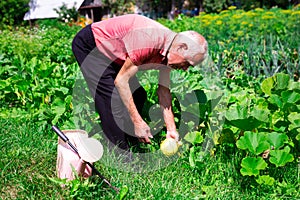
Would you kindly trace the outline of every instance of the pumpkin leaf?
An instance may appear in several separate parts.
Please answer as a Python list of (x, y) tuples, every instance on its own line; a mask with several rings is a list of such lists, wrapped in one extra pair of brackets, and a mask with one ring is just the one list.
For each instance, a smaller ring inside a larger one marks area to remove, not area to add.
[(267, 163), (260, 157), (256, 158), (252, 157), (244, 157), (241, 164), (242, 167), (240, 171), (243, 176), (255, 176), (259, 175), (259, 171), (262, 170), (263, 170), (267, 167)]
[(300, 94), (294, 91), (283, 91), (281, 94), (283, 102), (285, 103), (289, 103), (293, 104), (299, 102), (300, 100)]
[(278, 149), (282, 147), (283, 147), (284, 143), (288, 141), (288, 136), (286, 134), (282, 133), (272, 132), (273, 133), (268, 133), (267, 136), (268, 141), (272, 147), (273, 146), (276, 149)]
[(188, 142), (192, 143), (193, 144), (199, 144), (203, 142), (203, 137), (199, 131), (192, 131), (194, 132), (190, 132), (185, 135), (184, 139)]
[(270, 175), (261, 175), (263, 176), (258, 176), (258, 178), (256, 180), (257, 183), (261, 185), (268, 185), (272, 186), (274, 184), (275, 180), (274, 178), (269, 176)]
[(271, 156), (269, 160), (271, 160), (269, 161), (277, 166), (275, 167), (281, 167), (285, 165), (289, 162), (292, 162), (294, 159), (293, 155), (288, 152), (290, 152), (290, 148), (287, 146), (282, 150), (271, 150), (270, 152), (270, 156)]
[(270, 103), (275, 105), (279, 107), (280, 108), (284, 107), (283, 106), (283, 103), (280, 97), (278, 96), (280, 95), (272, 94), (271, 94), (268, 100)]
[(288, 74), (280, 73), (276, 73), (278, 74), (275, 74), (276, 83), (275, 85), (275, 89), (279, 90), (286, 89), (288, 87), (290, 78)]
[(290, 113), (288, 116), (288, 120), (289, 120), (291, 124), (289, 126), (289, 130), (292, 130), (296, 128), (300, 127), (300, 113), (294, 112)]
[(244, 150), (248, 150), (252, 153), (256, 155), (260, 154), (261, 153), (268, 149), (269, 149), (270, 145), (269, 144), (266, 140), (266, 135), (263, 133), (255, 133), (248, 131), (246, 131), (244, 135), (236, 142), (237, 147)]
[(274, 79), (273, 77), (269, 77), (265, 79), (262, 83), (261, 88), (264, 93), (270, 96), (271, 96), (272, 92), (271, 94), (271, 91), (274, 86)]

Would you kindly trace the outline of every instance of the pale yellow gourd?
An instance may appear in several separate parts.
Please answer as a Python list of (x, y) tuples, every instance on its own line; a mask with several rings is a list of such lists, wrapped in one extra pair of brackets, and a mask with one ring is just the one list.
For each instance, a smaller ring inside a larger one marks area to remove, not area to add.
[(178, 150), (181, 145), (181, 142), (179, 142), (172, 138), (166, 138), (165, 140), (161, 142), (160, 147), (160, 149), (164, 155), (169, 156), (171, 156), (177, 153)]

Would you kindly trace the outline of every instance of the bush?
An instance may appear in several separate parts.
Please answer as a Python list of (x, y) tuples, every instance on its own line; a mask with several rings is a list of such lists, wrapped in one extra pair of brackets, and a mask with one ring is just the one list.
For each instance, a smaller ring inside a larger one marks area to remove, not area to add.
[(22, 23), (23, 22), (23, 18), (25, 14), (29, 9), (29, 8), (28, 4), (30, 0), (7, 0), (5, 1), (1, 1), (0, 8), (0, 27), (1, 29), (10, 27), (11, 26)]

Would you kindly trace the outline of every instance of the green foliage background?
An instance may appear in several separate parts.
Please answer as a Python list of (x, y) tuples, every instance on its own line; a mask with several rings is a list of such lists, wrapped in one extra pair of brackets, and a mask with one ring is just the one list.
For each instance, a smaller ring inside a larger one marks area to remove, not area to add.
[[(297, 165), (300, 149), (300, 115), (300, 88), (299, 84), (300, 64), (300, 35), (299, 6), (289, 10), (274, 8), (269, 10), (257, 9), (248, 11), (238, 10), (234, 7), (230, 7), (218, 14), (201, 13), (198, 17), (189, 18), (181, 15), (173, 21), (162, 19), (158, 21), (175, 31), (194, 30), (207, 37), (209, 45), (209, 57), (202, 65), (191, 69), (187, 72), (179, 71), (172, 73), (172, 93), (177, 95), (173, 100), (176, 122), (185, 144), (182, 148), (182, 157), (188, 168), (198, 171), (203, 168), (207, 154), (235, 156), (235, 167), (246, 180), (242, 184), (252, 187), (258, 186), (266, 191), (289, 191), (287, 196), (300, 195), (295, 188), (299, 185), (299, 181), (293, 185), (287, 184), (281, 171)], [(39, 22), (37, 27), (30, 29), (19, 27), (12, 31), (8, 29), (0, 30), (0, 105), (0, 117), (4, 119), (22, 119), (36, 122), (37, 132), (48, 130), (53, 123), (63, 128), (75, 128), (79, 123), (85, 130), (90, 131), (97, 118), (89, 109), (90, 98), (86, 96), (74, 105), (74, 88), (81, 92), (85, 89), (74, 87), (77, 82), (83, 81), (82, 77), (78, 76), (79, 70), (71, 51), (71, 43), (74, 36), (81, 28), (50, 20)], [(152, 108), (157, 103), (156, 88), (157, 90), (156, 74), (153, 70), (140, 75), (141, 83), (148, 92), (147, 108)], [(152, 145), (143, 147), (148, 151), (157, 149), (165, 133), (162, 131), (159, 138), (155, 138)], [(161, 128), (163, 124), (145, 117), (152, 127)], [(213, 194), (214, 186), (202, 189)], [(196, 102), (189, 99), (192, 94), (196, 94)], [(199, 119), (199, 123), (194, 123), (192, 119)]]

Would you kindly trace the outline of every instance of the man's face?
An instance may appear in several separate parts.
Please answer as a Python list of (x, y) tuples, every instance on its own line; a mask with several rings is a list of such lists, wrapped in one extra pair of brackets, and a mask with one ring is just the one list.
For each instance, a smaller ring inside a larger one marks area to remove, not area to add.
[(182, 56), (178, 54), (175, 54), (170, 52), (169, 54), (170, 54), (168, 58), (168, 66), (172, 68), (173, 69), (179, 69), (186, 70), (191, 66), (193, 66), (189, 61)]

